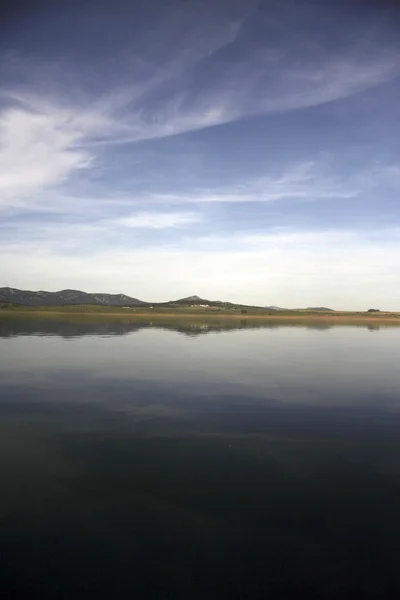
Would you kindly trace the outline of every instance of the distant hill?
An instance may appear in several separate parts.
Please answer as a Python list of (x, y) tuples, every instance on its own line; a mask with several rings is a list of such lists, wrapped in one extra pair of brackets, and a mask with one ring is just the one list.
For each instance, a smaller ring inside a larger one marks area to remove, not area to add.
[[(8, 287), (4, 287), (0, 289), (0, 303), (27, 306), (51, 306), (74, 305), (92, 305), (115, 306), (137, 306), (141, 305), (146, 306), (151, 304), (123, 294), (88, 293), (78, 290), (72, 290), (68, 289), (55, 292), (22, 290)], [(195, 295), (176, 300), (160, 303), (150, 303), (154, 305), (167, 307), (170, 306), (190, 306), (194, 305), (223, 306), (229, 305), (234, 306), (229, 303), (225, 303), (203, 299)]]
[(4, 287), (0, 289), (0, 302), (7, 303), (11, 303), (15, 305), (34, 306), (51, 306), (74, 305), (92, 305), (115, 306), (145, 305), (146, 303), (123, 294), (88, 293), (77, 290), (62, 290), (57, 292), (21, 290), (8, 287)]
[(171, 301), (171, 303), (183, 305), (204, 304), (208, 304), (211, 302), (207, 300), (200, 297), (196, 295), (192, 295), (194, 296), (191, 296), (180, 299), (173, 301)]
[(163, 303), (158, 303), (158, 306), (170, 307), (183, 306), (205, 306), (217, 308), (230, 309), (253, 308), (261, 308), (254, 306), (234, 303), (230, 302), (215, 300), (210, 300), (202, 298), (197, 295), (191, 296), (176, 300)]
[(170, 307), (189, 306), (211, 306), (209, 307), (226, 306), (231, 304), (229, 303), (217, 301), (214, 301), (202, 298), (197, 295), (187, 297), (162, 303), (158, 303), (158, 306)]
[[(123, 294), (89, 293), (78, 290), (67, 289), (55, 292), (22, 290), (3, 286), (0, 290), (0, 304), (14, 306), (61, 306), (76, 305), (113, 306), (117, 307), (130, 306), (151, 306), (163, 308), (200, 306), (211, 307), (215, 309), (235, 310), (246, 309), (262, 309), (262, 307), (215, 300), (208, 300), (196, 295), (165, 302), (145, 302), (136, 298)], [(295, 309), (308, 311), (335, 312), (331, 308), (321, 307), (309, 307), (305, 309)], [(275, 306), (267, 306), (263, 308), (270, 311), (287, 311), (292, 309)]]

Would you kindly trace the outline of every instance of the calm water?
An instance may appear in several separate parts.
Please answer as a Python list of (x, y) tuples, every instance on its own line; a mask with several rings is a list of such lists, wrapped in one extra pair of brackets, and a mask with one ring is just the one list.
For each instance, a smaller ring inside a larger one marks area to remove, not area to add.
[(0, 318), (0, 587), (3, 598), (158, 598), (162, 599), (265, 598), (398, 598), (400, 593), (399, 557), (400, 553), (400, 328), (358, 327), (328, 327), (317, 322), (309, 326), (265, 324), (265, 328), (240, 321), (228, 323), (147, 323), (19, 318)]

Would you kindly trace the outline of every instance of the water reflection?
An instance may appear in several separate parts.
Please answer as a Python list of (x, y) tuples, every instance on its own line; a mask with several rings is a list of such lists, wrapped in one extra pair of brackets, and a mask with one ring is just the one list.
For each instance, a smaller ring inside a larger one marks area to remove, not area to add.
[(0, 323), (0, 586), (5, 598), (254, 598), (397, 598), (400, 592), (397, 559), (400, 548), (400, 379), (398, 375), (399, 329), (388, 328), (371, 337), (368, 327), (331, 327), (322, 330), (291, 324), (241, 322), (149, 322), (11, 318)]
[(347, 322), (343, 324), (339, 322), (318, 319), (305, 321), (292, 319), (285, 321), (264, 318), (260, 319), (239, 319), (231, 318), (210, 320), (199, 318), (194, 320), (173, 318), (167, 319), (161, 317), (152, 319), (140, 318), (132, 319), (128, 318), (82, 317), (72, 317), (51, 316), (47, 317), (0, 315), (0, 337), (9, 337), (25, 335), (52, 335), (69, 338), (91, 335), (108, 336), (117, 336), (131, 334), (141, 330), (157, 328), (176, 332), (192, 337), (206, 334), (241, 330), (246, 329), (276, 329), (297, 327), (320, 331), (324, 331), (345, 326), (377, 331), (393, 327), (393, 324), (385, 324), (366, 322)]

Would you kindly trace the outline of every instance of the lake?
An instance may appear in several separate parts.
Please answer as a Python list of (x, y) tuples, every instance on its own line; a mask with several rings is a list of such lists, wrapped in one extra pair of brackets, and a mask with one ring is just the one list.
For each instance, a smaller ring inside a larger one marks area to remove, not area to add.
[(3, 598), (157, 598), (161, 599), (266, 598), (399, 598), (400, 514), (400, 328), (375, 325), (335, 326), (317, 319), (311, 323), (230, 321), (163, 321), (54, 317), (0, 317), (0, 587)]

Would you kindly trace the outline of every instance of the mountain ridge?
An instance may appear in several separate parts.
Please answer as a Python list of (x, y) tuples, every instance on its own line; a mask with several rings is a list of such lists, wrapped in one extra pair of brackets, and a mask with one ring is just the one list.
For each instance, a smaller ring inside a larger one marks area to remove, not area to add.
[[(165, 307), (178, 307), (194, 305), (228, 309), (237, 308), (261, 308), (276, 312), (292, 310), (276, 306), (260, 306), (216, 300), (214, 301), (202, 298), (198, 295), (194, 295), (179, 299), (162, 302), (148, 302), (123, 294), (94, 293), (84, 292), (80, 290), (66, 289), (53, 292), (42, 290), (35, 291), (29, 290), (25, 290), (9, 287), (2, 287), (0, 290), (0, 303), (27, 306), (43, 306), (88, 305), (118, 307)], [(334, 311), (331, 309), (322, 307), (299, 309), (298, 310), (329, 311)]]
[(135, 298), (122, 294), (90, 293), (79, 291), (81, 290), (66, 289), (54, 292), (50, 292), (42, 290), (37, 291), (25, 290), (21, 290), (16, 288), (4, 287), (0, 289), (0, 302), (6, 302), (28, 306), (51, 306), (74, 305), (85, 305), (89, 304), (109, 306), (140, 305), (146, 305), (147, 303)]

